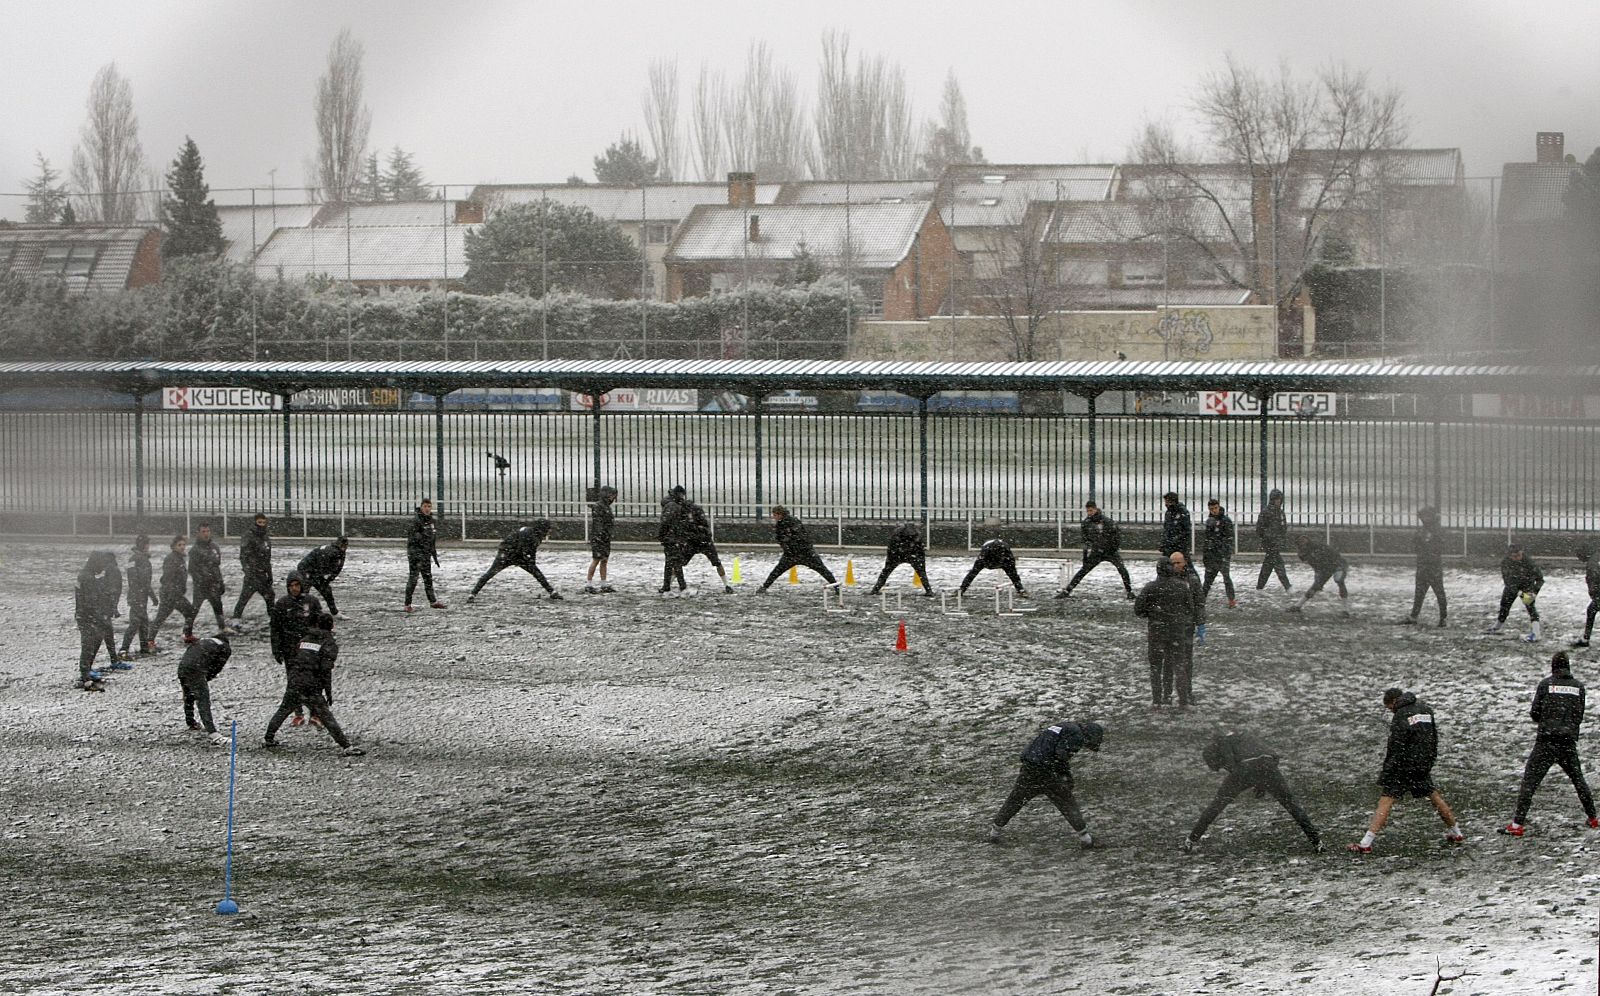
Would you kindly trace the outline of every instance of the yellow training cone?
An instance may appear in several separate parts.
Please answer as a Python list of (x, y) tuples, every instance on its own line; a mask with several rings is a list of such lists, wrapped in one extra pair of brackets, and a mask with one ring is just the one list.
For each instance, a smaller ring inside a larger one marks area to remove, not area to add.
[(798, 575), (797, 566), (792, 566), (789, 573), (789, 582), (791, 585), (798, 584)]
[(845, 575), (845, 584), (848, 586), (854, 586), (856, 583), (853, 567), (853, 559), (847, 559)]
[(923, 588), (924, 584), (920, 573), (914, 570), (913, 575), (913, 586), (916, 588)]
[(740, 559), (736, 557), (733, 563), (731, 581), (732, 584), (738, 584), (742, 583), (742, 576)]

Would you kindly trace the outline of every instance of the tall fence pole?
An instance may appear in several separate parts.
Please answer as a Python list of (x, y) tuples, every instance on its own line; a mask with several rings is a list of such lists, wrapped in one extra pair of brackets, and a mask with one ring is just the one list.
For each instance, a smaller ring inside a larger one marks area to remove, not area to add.
[(144, 416), (145, 412), (143, 393), (134, 393), (134, 476), (138, 530), (143, 533), (144, 524), (145, 504)]
[(755, 499), (754, 518), (759, 521), (763, 515), (764, 492), (763, 409), (764, 398), (758, 389), (752, 393), (753, 403), (754, 491)]
[(435, 423), (436, 473), (435, 504), (442, 504), (445, 497), (444, 422), (444, 403), (445, 393), (435, 393)]
[(1097, 447), (1097, 394), (1088, 394), (1087, 399), (1087, 409), (1088, 415), (1087, 434), (1088, 501), (1096, 501)]
[(283, 467), (283, 514), (287, 518), (292, 516), (292, 482), (291, 423), (292, 393), (286, 392), (282, 395), (282, 411), (281, 420)]
[(918, 398), (919, 444), (919, 495), (920, 515), (925, 536), (931, 538), (929, 527), (928, 466), (928, 397), (924, 395)]
[(1258, 393), (1260, 412), (1258, 417), (1259, 429), (1259, 507), (1265, 508), (1268, 500), (1269, 485), (1268, 481), (1269, 467), (1269, 416), (1271, 392)]
[(1441, 395), (1436, 395), (1433, 400), (1434, 404), (1433, 419), (1431, 429), (1432, 471), (1433, 477), (1432, 504), (1442, 517), (1442, 478), (1443, 474), (1442, 455), (1442, 417), (1445, 398)]
[(603, 394), (597, 390), (591, 397), (592, 452), (593, 470), (593, 486), (597, 489), (602, 486), (601, 428), (601, 405), (600, 400)]

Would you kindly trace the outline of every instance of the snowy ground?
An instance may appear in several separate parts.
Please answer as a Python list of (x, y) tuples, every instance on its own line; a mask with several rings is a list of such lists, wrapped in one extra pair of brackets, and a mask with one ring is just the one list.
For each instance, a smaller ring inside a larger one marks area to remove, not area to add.
[[(142, 663), (97, 696), (76, 692), (70, 580), (89, 547), (9, 547), (0, 593), (0, 992), (127, 993), (753, 992), (1428, 993), (1436, 966), (1469, 973), (1441, 993), (1595, 992), (1600, 833), (1584, 829), (1568, 782), (1555, 772), (1536, 799), (1529, 838), (1500, 838), (1532, 732), (1525, 706), (1551, 652), (1581, 620), (1582, 579), (1560, 564), (1540, 601), (1550, 632), (1537, 648), (1480, 633), (1499, 586), (1492, 570), (1450, 571), (1451, 629), (1390, 626), (1410, 606), (1408, 571), (1357, 564), (1350, 621), (1323, 597), (1300, 619), (1251, 589), (1235, 612), (1214, 592), (1211, 636), (1198, 668), (1199, 707), (1183, 716), (1148, 709), (1142, 635), (1108, 570), (1029, 618), (947, 617), (913, 596), (904, 607), (912, 653), (894, 653), (895, 622), (852, 594), (853, 615), (823, 615), (813, 581), (757, 599), (752, 590), (771, 554), (747, 555), (739, 594), (717, 595), (703, 560), (690, 569), (696, 598), (658, 599), (656, 554), (619, 549), (614, 596), (580, 595), (581, 552), (554, 550), (543, 559), (568, 602), (534, 600), (531, 578), (506, 572), (470, 607), (463, 597), (490, 550), (447, 551), (440, 575), (447, 611), (398, 612), (403, 553), (358, 547), (339, 589), (355, 619), (343, 627), (336, 712), (369, 755), (345, 760), (317, 729), (284, 730), (290, 751), (269, 755), (258, 743), (282, 684), (258, 624), (212, 689), (240, 730), (236, 887), (242, 915), (219, 918), (227, 753), (195, 744), (182, 726), (173, 654)], [(1389, 684), (1415, 688), (1437, 709), (1444, 743), (1436, 778), (1462, 817), (1469, 845), (1447, 850), (1431, 808), (1406, 801), (1371, 858), (1342, 853), (1369, 817), (1387, 719), (1378, 697)], [(1315, 857), (1280, 809), (1245, 796), (1227, 811), (1194, 857), (1175, 847), (1219, 780), (1198, 759), (1203, 738), (1226, 724), (1249, 724), (1285, 753), (1285, 770), (1336, 852)], [(1035, 800), (997, 848), (979, 837), (1014, 778), (1016, 755), (1041, 722), (1066, 716), (1104, 721), (1107, 747), (1076, 763), (1079, 798), (1103, 847), (1081, 852), (1053, 808)], [(1054, 590), (1056, 563), (1024, 561), (1025, 581), (1041, 595)], [(952, 587), (969, 561), (940, 557), (931, 568), (936, 587)], [(1576, 673), (1597, 685), (1593, 652), (1582, 651)], [(880, 563), (871, 553), (856, 562), (864, 588)]]

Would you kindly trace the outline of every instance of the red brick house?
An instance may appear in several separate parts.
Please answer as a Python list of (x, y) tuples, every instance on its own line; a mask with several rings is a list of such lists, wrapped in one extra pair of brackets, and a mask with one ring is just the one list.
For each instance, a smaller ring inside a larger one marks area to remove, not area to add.
[(56, 278), (75, 291), (100, 293), (127, 290), (158, 282), (161, 278), (160, 229), (149, 225), (43, 225), (0, 222), (0, 272), (9, 272), (29, 278)]

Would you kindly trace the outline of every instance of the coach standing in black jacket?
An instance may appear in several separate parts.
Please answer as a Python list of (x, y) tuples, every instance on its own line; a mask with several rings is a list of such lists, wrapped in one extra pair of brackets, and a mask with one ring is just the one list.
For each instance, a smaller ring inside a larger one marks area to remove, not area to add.
[(272, 545), (268, 527), (268, 519), (264, 513), (258, 512), (254, 517), (252, 528), (242, 538), (239, 549), (239, 556), (243, 577), (240, 593), (233, 610), (233, 619), (239, 620), (252, 595), (259, 594), (269, 612), (274, 602), (272, 559)]
[(1170, 706), (1175, 678), (1181, 707), (1189, 705), (1191, 678), (1186, 649), (1196, 618), (1196, 592), (1178, 568), (1165, 557), (1157, 561), (1157, 578), (1143, 586), (1133, 605), (1135, 615), (1147, 621), (1147, 651), (1153, 707)]
[(1586, 706), (1585, 686), (1572, 675), (1568, 654), (1558, 651), (1551, 660), (1551, 674), (1537, 686), (1529, 716), (1539, 726), (1534, 747), (1526, 763), (1511, 823), (1500, 832), (1518, 838), (1525, 834), (1525, 822), (1534, 795), (1552, 764), (1560, 766), (1572, 782), (1590, 828), (1600, 828), (1594, 801), (1582, 769), (1577, 744)]
[(1255, 530), (1263, 550), (1263, 562), (1257, 579), (1256, 590), (1263, 590), (1271, 576), (1275, 572), (1284, 590), (1291, 590), (1283, 554), (1288, 538), (1288, 527), (1284, 510), (1284, 493), (1277, 488), (1269, 492), (1268, 504), (1261, 511), (1256, 522)]
[(1223, 579), (1229, 608), (1237, 607), (1236, 595), (1231, 576), (1231, 560), (1235, 550), (1235, 526), (1218, 499), (1213, 498), (1208, 501), (1208, 515), (1205, 522), (1202, 556), (1205, 569), (1202, 593), (1206, 598), (1219, 573)]
[(442, 609), (447, 607), (436, 596), (433, 583), (432, 567), (440, 565), (436, 550), (437, 529), (433, 515), (433, 506), (430, 499), (424, 497), (417, 508), (408, 535), (407, 547), (408, 565), (408, 579), (405, 594), (405, 611), (412, 612), (412, 601), (419, 575), (423, 581), (425, 593), (431, 608)]

